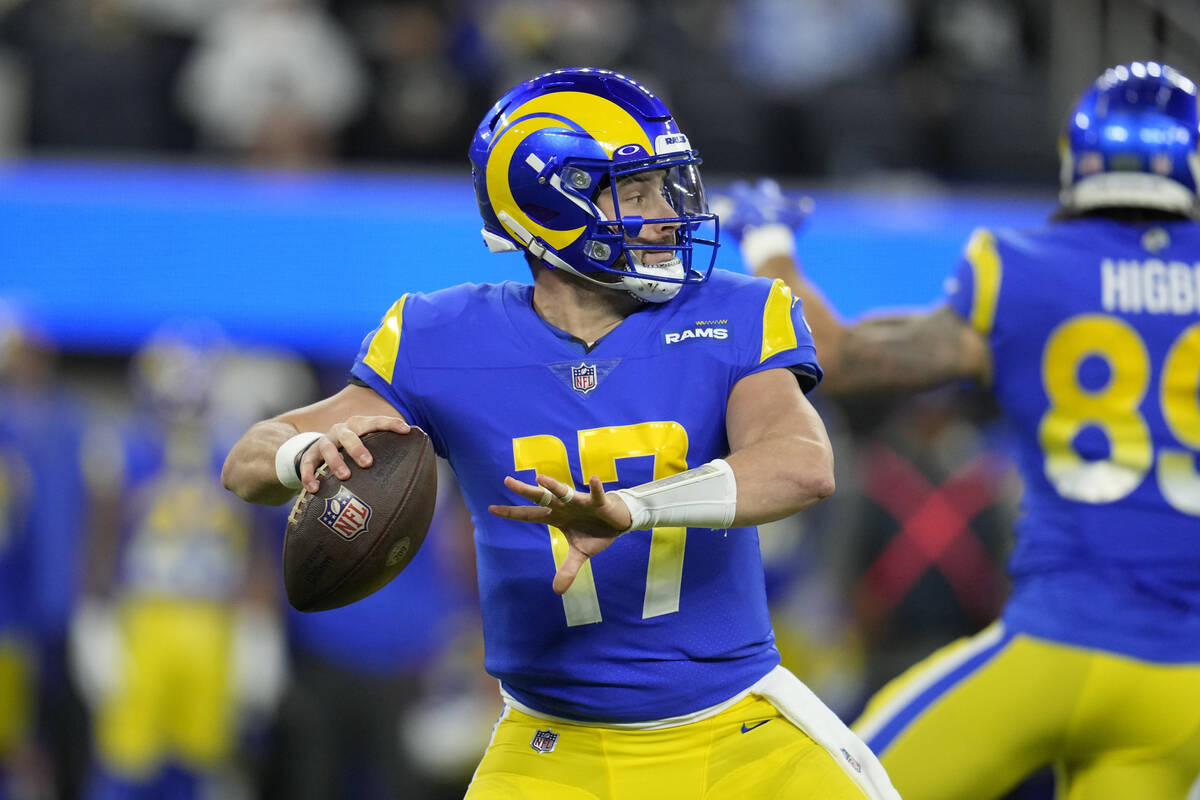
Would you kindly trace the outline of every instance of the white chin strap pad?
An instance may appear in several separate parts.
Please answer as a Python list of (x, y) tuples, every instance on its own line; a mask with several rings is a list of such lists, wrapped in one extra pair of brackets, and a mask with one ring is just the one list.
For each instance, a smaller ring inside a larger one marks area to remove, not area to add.
[(636, 275), (622, 276), (621, 283), (624, 288), (643, 301), (655, 303), (665, 302), (675, 297), (681, 288), (681, 283), (661, 281), (646, 276), (660, 276), (682, 280), (686, 275), (680, 258), (676, 257), (666, 261), (655, 264), (640, 263), (635, 267)]

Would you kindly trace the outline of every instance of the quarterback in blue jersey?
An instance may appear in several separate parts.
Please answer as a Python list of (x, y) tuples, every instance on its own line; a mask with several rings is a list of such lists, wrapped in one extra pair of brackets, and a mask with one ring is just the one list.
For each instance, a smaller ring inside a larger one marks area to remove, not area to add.
[(1200, 227), (1196, 222), (1200, 159), (1196, 85), (1177, 71), (1158, 63), (1133, 63), (1106, 70), (1073, 109), (1062, 144), (1062, 207), (1046, 225), (1030, 231), (976, 230), (942, 304), (931, 312), (869, 317), (844, 326), (788, 257), (795, 235), (776, 224), (796, 215), (776, 192), (745, 192), (741, 217), (761, 224), (738, 227), (747, 256), (762, 273), (785, 277), (804, 301), (823, 358), (826, 392), (917, 389), (966, 378), (989, 387), (1010, 422), (1026, 493), (1009, 566), (1013, 590), (1000, 620), (979, 634), (938, 651), (878, 692), (854, 728), (877, 753), (906, 800), (1000, 797), (1038, 767), (1054, 765), (1060, 797), (1082, 800), (1137, 797), (1171, 800), (1200, 797)]
[(372, 462), (359, 437), (368, 430), (422, 427), (454, 469), (473, 517), (488, 671), (499, 679), (506, 706), (468, 792), (470, 798), (896, 797), (875, 758), (800, 682), (780, 667), (767, 612), (762, 565), (754, 525), (793, 514), (833, 492), (832, 453), (822, 421), (804, 396), (822, 377), (800, 305), (783, 283), (712, 271), (714, 240), (703, 237), (710, 222), (696, 154), (662, 102), (637, 82), (608, 70), (572, 69), (543, 74), (507, 92), (486, 115), (469, 150), (486, 243), (493, 252), (524, 251), (534, 283), (460, 286), (429, 294), (401, 295), (363, 344), (348, 387), (330, 398), (253, 426), (228, 455), (224, 485), (251, 502), (283, 503), (301, 486), (315, 489), (322, 461), (336, 474), (347, 473), (344, 456), (365, 467)]

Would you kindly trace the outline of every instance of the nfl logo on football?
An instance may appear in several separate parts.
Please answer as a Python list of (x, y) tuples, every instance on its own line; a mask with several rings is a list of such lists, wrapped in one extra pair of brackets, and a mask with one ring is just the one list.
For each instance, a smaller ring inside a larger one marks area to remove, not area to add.
[(334, 497), (325, 499), (325, 509), (319, 519), (325, 526), (349, 540), (366, 531), (368, 522), (372, 513), (372, 509), (343, 485)]
[(582, 363), (577, 367), (571, 367), (572, 386), (575, 390), (581, 393), (586, 394), (595, 388), (597, 384), (597, 369), (595, 364), (590, 365)]
[(554, 732), (550, 729), (542, 730), (538, 729), (531, 742), (531, 748), (540, 753), (549, 753), (555, 749), (560, 734)]

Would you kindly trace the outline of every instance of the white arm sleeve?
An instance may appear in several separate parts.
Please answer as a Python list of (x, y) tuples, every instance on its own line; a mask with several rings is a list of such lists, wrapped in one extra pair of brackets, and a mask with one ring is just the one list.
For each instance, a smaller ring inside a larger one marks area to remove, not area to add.
[(661, 526), (682, 526), (720, 529), (729, 527), (735, 517), (736, 503), (736, 481), (731, 467), (723, 459), (715, 459), (699, 467), (668, 477), (626, 489), (615, 490), (628, 507), (633, 521), (629, 530), (649, 529)]

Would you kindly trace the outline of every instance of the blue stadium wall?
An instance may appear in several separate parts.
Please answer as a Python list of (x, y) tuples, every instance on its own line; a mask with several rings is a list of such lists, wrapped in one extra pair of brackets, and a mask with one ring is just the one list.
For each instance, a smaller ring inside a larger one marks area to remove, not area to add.
[[(483, 246), (469, 175), (334, 172), (302, 175), (199, 166), (126, 165), (37, 161), (0, 164), (0, 293), (38, 321), (66, 351), (119, 354), (130, 350), (160, 322), (171, 317), (211, 316), (238, 340), (283, 345), (320, 361), (349, 362), (364, 335), (403, 291), (431, 291), (457, 282), (527, 281), (528, 271), (518, 254), (490, 255)], [(1053, 209), (1053, 199), (971, 194), (887, 194), (847, 191), (812, 191), (817, 209), (798, 240), (800, 255), (807, 268), (842, 313), (850, 317), (870, 308), (923, 305), (936, 301), (970, 231), (980, 224), (996, 227), (1038, 225)], [(740, 269), (736, 247), (727, 244), (718, 253), (717, 268)]]

